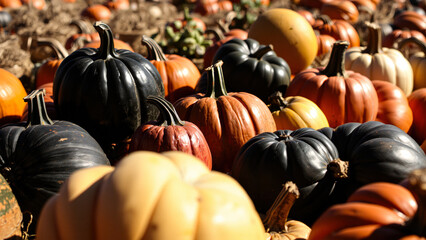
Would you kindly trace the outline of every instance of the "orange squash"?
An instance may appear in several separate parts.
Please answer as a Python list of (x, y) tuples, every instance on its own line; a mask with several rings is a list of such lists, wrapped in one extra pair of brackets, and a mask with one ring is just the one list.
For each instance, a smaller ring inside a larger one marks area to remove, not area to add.
[(23, 99), (23, 98), (27, 96), (26, 90), (19, 79), (11, 73), (4, 69), (0, 68), (0, 122), (0, 126), (7, 123), (16, 122), (20, 121), (26, 104)]

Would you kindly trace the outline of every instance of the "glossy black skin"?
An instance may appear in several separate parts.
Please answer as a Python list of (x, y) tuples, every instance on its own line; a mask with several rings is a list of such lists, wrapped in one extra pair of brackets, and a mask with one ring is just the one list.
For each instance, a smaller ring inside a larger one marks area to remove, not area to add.
[(4, 11), (0, 11), (0, 28), (4, 28), (5, 27), (11, 22), (12, 18), (10, 14), (8, 13), (10, 12)]
[(338, 149), (341, 160), (349, 162), (348, 174), (349, 178), (345, 181), (340, 181), (336, 186), (335, 193), (339, 199), (335, 202), (344, 202), (350, 194), (360, 187), (369, 183), (384, 181), (384, 182), (399, 183), (407, 177), (411, 171), (419, 168), (426, 167), (426, 157), (423, 151), (417, 143), (407, 134), (396, 126), (375, 121), (371, 121), (364, 123), (349, 123), (339, 126), (335, 129), (327, 128), (318, 130), (331, 139)]
[[(274, 51), (269, 51), (259, 59), (255, 54), (259, 49), (266, 47), (255, 40), (250, 38), (245, 40), (237, 39), (232, 39), (221, 46), (216, 53), (212, 63), (215, 63), (220, 60), (224, 61), (222, 66), (227, 92), (247, 92), (255, 95), (268, 104), (268, 97), (276, 91), (280, 91), (284, 94), (290, 82), (291, 72), (287, 62), (283, 59), (277, 56)], [(196, 89), (197, 92), (204, 92), (206, 88), (207, 75), (203, 74), (198, 83)]]
[(243, 187), (247, 192), (253, 201), (258, 212), (264, 214), (270, 208), (285, 182), (290, 181), (294, 182), (298, 187), (300, 192), (300, 196), (297, 200), (288, 217), (302, 221), (308, 224), (313, 222), (326, 208), (322, 206), (327, 206), (328, 197), (331, 193), (336, 181), (327, 169), (328, 164), (333, 160), (338, 159), (338, 151), (330, 140), (321, 133), (310, 128), (302, 128), (294, 131), (284, 130), (262, 133), (249, 140), (240, 150), (235, 160), (231, 174)]
[(74, 122), (85, 129), (104, 147), (128, 139), (139, 126), (145, 122), (157, 119), (159, 112), (156, 108), (146, 102), (146, 98), (151, 95), (164, 97), (164, 86), (158, 70), (145, 58), (141, 55), (124, 49), (114, 49), (112, 42), (112, 33), (110, 32), (105, 36), (101, 35), (101, 45), (100, 49), (86, 48), (77, 50), (64, 59), (57, 71), (55, 76), (53, 88), (55, 106), (57, 113), (58, 119)]
[(103, 165), (110, 165), (109, 161), (99, 144), (82, 128), (72, 123), (64, 121), (56, 121), (51, 125), (36, 125), (25, 128), (27, 123), (22, 123), (10, 125), (6, 125), (0, 128), (0, 172), (7, 180), (10, 185), (22, 211), (29, 211), (33, 216), (33, 228), (36, 224), (36, 221), (45, 202), (51, 197), (56, 194), (64, 181), (75, 171), (84, 168)]

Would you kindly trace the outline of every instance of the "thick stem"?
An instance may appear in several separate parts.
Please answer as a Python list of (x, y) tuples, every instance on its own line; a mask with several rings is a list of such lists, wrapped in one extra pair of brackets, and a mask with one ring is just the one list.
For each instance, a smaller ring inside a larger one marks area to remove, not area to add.
[(45, 93), (45, 89), (38, 89), (33, 91), (28, 95), (29, 96), (24, 97), (24, 101), (27, 102), (28, 106), (28, 118), (27, 122), (26, 127), (27, 128), (34, 125), (52, 125), (53, 121), (48, 116), (46, 108), (44, 99)]
[(269, 103), (270, 101), (270, 106), (269, 108), (271, 111), (272, 112), (281, 110), (287, 107), (289, 103), (288, 100), (287, 102), (283, 96), (282, 92), (278, 91), (277, 91), (272, 94), (272, 95), (268, 97)]
[(166, 56), (164, 54), (160, 46), (151, 38), (144, 35), (142, 39), (142, 44), (146, 46), (147, 48), (148, 55), (147, 58), (149, 60), (162, 61), (164, 62), (168, 60)]
[(208, 28), (210, 29), (205, 29), (207, 30), (203, 33), (206, 34), (212, 34), (215, 41), (219, 41), (225, 39), (225, 36), (223, 32), (218, 28)]
[(344, 55), (347, 48), (348, 48), (349, 44), (347, 41), (337, 40), (333, 45), (329, 61), (325, 69), (321, 71), (321, 74), (325, 75), (329, 77), (334, 76), (345, 77), (345, 59)]
[(224, 79), (222, 67), (223, 63), (223, 61), (219, 60), (218, 62), (211, 66), (207, 68), (206, 67), (207, 77), (207, 86), (206, 97), (210, 97), (216, 99), (221, 96), (228, 96), (227, 92)]
[(426, 237), (426, 168), (415, 170), (410, 174), (409, 179), (409, 189), (413, 192), (416, 197), (418, 208), (416, 213), (414, 217), (406, 224), (406, 228), (408, 229), (410, 234), (413, 234), (419, 236)]
[(324, 22), (322, 23), (325, 25), (331, 25), (333, 24), (333, 20), (327, 15), (320, 15), (316, 18), (318, 19)]
[(369, 32), (368, 37), (367, 47), (361, 52), (372, 55), (379, 53), (382, 53), (382, 39), (381, 28), (378, 24), (372, 23), (367, 23), (368, 31)]
[(88, 25), (85, 21), (81, 20), (75, 20), (71, 21), (70, 25), (74, 25), (75, 26), (79, 29), (79, 33), (90, 34), (92, 32)]
[(405, 47), (409, 44), (414, 44), (420, 48), (420, 49), (425, 55), (426, 57), (426, 44), (422, 41), (417, 38), (413, 37), (409, 37), (411, 38), (407, 38), (400, 41), (398, 45), (398, 49), (402, 52)]
[(267, 232), (286, 232), (285, 226), (287, 219), (289, 213), (296, 200), (300, 196), (299, 191), (297, 187), (293, 182), (289, 181), (284, 184), (283, 188), (275, 200), (273, 204), (267, 212), (265, 218), (263, 219), (263, 223)]
[(176, 126), (176, 125), (180, 126), (184, 126), (185, 123), (179, 117), (175, 109), (172, 104), (162, 97), (156, 96), (150, 96), (148, 97), (147, 98), (147, 102), (152, 104), (156, 106), (160, 111), (161, 112), (161, 116), (164, 121), (161, 125), (162, 126)]
[(334, 159), (336, 160), (332, 160), (327, 166), (327, 171), (330, 171), (333, 175), (334, 179), (341, 179), (348, 178), (348, 167), (349, 163), (347, 161), (343, 161), (339, 159)]
[(37, 38), (37, 46), (46, 46), (50, 47), (53, 51), (55, 55), (56, 59), (63, 59), (67, 57), (69, 55), (68, 52), (61, 43), (57, 40), (53, 38), (45, 38), (39, 37), (41, 38)]
[(105, 60), (110, 58), (113, 57), (118, 57), (114, 47), (114, 39), (113, 34), (110, 27), (106, 24), (102, 22), (98, 21), (94, 23), (94, 27), (99, 34), (101, 42), (100, 47), (98, 53), (98, 57)]
[(256, 52), (251, 55), (251, 56), (260, 60), (261, 60), (264, 55), (271, 51), (273, 51), (273, 47), (272, 45), (269, 45), (265, 46), (261, 48), (259, 48)]

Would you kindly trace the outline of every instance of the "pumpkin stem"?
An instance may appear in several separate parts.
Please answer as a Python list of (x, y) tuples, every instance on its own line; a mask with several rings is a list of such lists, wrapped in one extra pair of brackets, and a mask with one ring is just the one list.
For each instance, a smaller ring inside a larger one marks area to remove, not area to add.
[(422, 41), (415, 37), (409, 37), (411, 38), (407, 38), (400, 41), (398, 45), (398, 49), (402, 52), (405, 47), (409, 44), (414, 44), (420, 48), (420, 49), (425, 55), (426, 57), (426, 44)]
[(367, 47), (362, 51), (362, 53), (366, 53), (371, 55), (384, 52), (382, 50), (382, 39), (381, 28), (378, 24), (374, 23), (366, 23), (369, 32), (368, 37)]
[(205, 29), (207, 30), (203, 32), (206, 34), (212, 34), (215, 41), (219, 41), (225, 39), (225, 35), (224, 35), (223, 31), (222, 31), (218, 28), (207, 28), (209, 29)]
[(162, 126), (173, 126), (177, 125), (180, 126), (184, 126), (185, 122), (180, 119), (173, 105), (168, 101), (162, 97), (156, 96), (148, 96), (147, 98), (147, 102), (152, 104), (156, 106), (160, 111), (161, 112), (161, 116), (164, 121), (161, 125)]
[(339, 179), (348, 178), (348, 167), (349, 163), (347, 161), (343, 161), (339, 159), (334, 159), (336, 160), (332, 160), (327, 166), (327, 171), (331, 171), (335, 179)]
[(344, 70), (345, 63), (345, 59), (344, 55), (347, 48), (348, 48), (349, 44), (347, 41), (337, 40), (333, 45), (329, 61), (326, 67), (320, 73), (329, 77), (333, 76), (344, 77), (345, 77), (345, 68)]
[(216, 99), (221, 96), (228, 96), (227, 92), (224, 79), (222, 67), (223, 63), (224, 62), (220, 60), (211, 66), (205, 69), (207, 73), (207, 86), (206, 97), (210, 97)]
[(87, 23), (83, 20), (79, 19), (80, 20), (72, 20), (70, 24), (70, 25), (74, 25), (78, 28), (79, 32), (79, 33), (90, 34), (92, 32)]
[(405, 225), (409, 230), (410, 234), (426, 237), (426, 168), (421, 168), (423, 169), (418, 169), (413, 171), (408, 178), (409, 185), (408, 187), (414, 194), (416, 198), (418, 204), (418, 208), (416, 213), (412, 219)]
[(52, 125), (53, 121), (48, 116), (46, 108), (44, 99), (45, 93), (45, 89), (36, 89), (38, 90), (33, 90), (28, 96), (24, 97), (24, 101), (28, 103), (28, 118), (27, 122), (26, 127), (27, 128), (33, 125)]
[(112, 31), (110, 27), (106, 24), (102, 22), (99, 21), (95, 22), (94, 27), (99, 34), (101, 42), (100, 47), (98, 53), (99, 58), (106, 60), (112, 57), (118, 57), (114, 47), (114, 39)]
[(269, 108), (271, 111), (272, 112), (281, 110), (287, 107), (289, 103), (283, 96), (283, 95), (281, 91), (277, 91), (268, 97), (268, 101), (270, 102), (270, 106)]
[(327, 15), (322, 14), (324, 15), (320, 15), (315, 19), (321, 20), (323, 23), (323, 25), (331, 25), (333, 24), (333, 20)]
[(254, 53), (251, 56), (260, 60), (261, 60), (263, 56), (267, 53), (271, 51), (273, 51), (273, 47), (271, 44), (260, 48)]
[(147, 58), (148, 60), (163, 61), (163, 62), (167, 61), (167, 58), (163, 52), (160, 46), (151, 38), (144, 35), (142, 39), (142, 44), (146, 46), (147, 48), (148, 55)]
[(63, 59), (67, 57), (68, 56), (68, 52), (61, 43), (57, 40), (53, 38), (43, 38), (41, 37), (36, 40), (37, 46), (46, 46), (50, 47), (53, 51), (55, 55), (56, 59)]
[(267, 232), (278, 232), (278, 233), (287, 231), (286, 226), (287, 218), (291, 208), (300, 195), (297, 187), (295, 183), (289, 181), (284, 184), (283, 188), (275, 200), (273, 204), (269, 209), (266, 214), (265, 218), (263, 219), (263, 223)]

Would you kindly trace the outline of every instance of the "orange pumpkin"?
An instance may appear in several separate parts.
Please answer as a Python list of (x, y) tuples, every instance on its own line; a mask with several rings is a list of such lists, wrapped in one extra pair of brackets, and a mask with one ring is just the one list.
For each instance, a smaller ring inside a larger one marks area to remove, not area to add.
[(83, 10), (82, 14), (81, 15), (93, 21), (107, 21), (111, 18), (112, 14), (109, 8), (103, 5), (99, 4), (96, 4), (89, 6)]
[(358, 21), (359, 13), (359, 12), (355, 4), (350, 1), (345, 0), (342, 0), (338, 1), (333, 1), (323, 4), (321, 8), (320, 13), (324, 15), (328, 15), (331, 19), (338, 19), (347, 21), (352, 24), (356, 23)]
[(162, 79), (165, 91), (165, 98), (172, 103), (179, 99), (179, 98), (191, 95), (195, 93), (195, 87), (201, 75), (197, 67), (190, 59), (174, 54), (165, 55), (159, 45), (151, 38), (144, 36), (141, 43), (146, 46), (148, 54), (147, 59), (156, 67), (160, 74)]
[(319, 31), (321, 35), (322, 34), (329, 35), (333, 37), (337, 40), (344, 40), (349, 42), (349, 47), (353, 47), (360, 46), (360, 38), (358, 33), (354, 27), (348, 22), (343, 20), (337, 20), (339, 19), (334, 20), (330, 19), (327, 15), (320, 15), (313, 26), (314, 29)]
[[(55, 105), (54, 106), (53, 93), (53, 82), (49, 82), (38, 87), (37, 89), (45, 89), (44, 99), (46, 111), (48, 115), (48, 116), (51, 120), (55, 120), (57, 119)], [(26, 104), (24, 110), (21, 120), (22, 121), (27, 121), (28, 113), (28, 104)]]
[(323, 55), (331, 52), (333, 45), (336, 41), (336, 39), (329, 35), (319, 34), (317, 35), (318, 45), (318, 49), (317, 56), (323, 56)]
[(426, 169), (419, 169), (412, 172), (409, 177), (406, 184), (407, 188), (393, 183), (379, 182), (363, 186), (351, 195), (346, 203), (334, 205), (325, 212), (313, 225), (309, 240), (336, 239), (356, 240), (365, 239), (386, 240), (409, 239), (425, 239), (426, 221), (425, 217), (426, 185)]
[(426, 88), (421, 88), (412, 92), (407, 98), (411, 109), (413, 113), (413, 122), (410, 129), (408, 133), (416, 140), (419, 145), (423, 143), (426, 139), (426, 119), (424, 115), (426, 111)]
[(37, 71), (36, 80), (36, 88), (38, 88), (42, 85), (53, 82), (56, 71), (64, 58), (68, 56), (68, 53), (61, 43), (57, 40), (52, 38), (37, 38), (37, 46), (46, 46), (50, 47), (53, 51), (55, 58), (47, 61), (43, 63)]
[(9, 8), (13, 9), (18, 8), (22, 6), (22, 2), (19, 0), (0, 0), (0, 6), (4, 8)]
[(45, 0), (21, 0), (22, 3), (26, 5), (28, 5), (32, 4), (31, 8), (32, 7), (33, 7), (38, 10), (42, 10), (46, 8), (46, 4)]
[(129, 0), (109, 0), (104, 3), (105, 6), (112, 10), (127, 10), (131, 7), (130, 6)]
[(201, 130), (206, 138), (212, 153), (213, 161), (213, 169), (224, 172), (230, 172), (235, 157), (242, 146), (251, 138), (260, 133), (270, 131), (276, 131), (276, 126), (273, 117), (265, 103), (257, 97), (251, 94), (244, 92), (237, 92), (227, 93), (223, 77), (222, 66), (223, 62), (220, 61), (207, 69), (208, 83), (206, 94), (200, 93), (182, 98), (175, 102), (174, 105), (181, 119), (189, 121), (197, 125)]
[(414, 37), (418, 39), (423, 42), (426, 42), (426, 37), (420, 32), (415, 30), (403, 29), (394, 29), (390, 34), (386, 35), (383, 39), (383, 47), (390, 48), (398, 48), (397, 43), (402, 40), (407, 38)]
[(194, 10), (194, 12), (198, 13), (204, 16), (209, 15), (215, 14), (221, 11), (226, 11), (228, 12), (233, 10), (233, 5), (231, 1), (229, 0), (197, 0)]
[(17, 122), (20, 121), (26, 104), (23, 99), (27, 95), (26, 91), (21, 82), (16, 76), (4, 69), (0, 68), (0, 122), (0, 126), (7, 123)]
[(403, 91), (398, 87), (386, 81), (380, 80), (373, 80), (372, 82), (375, 89), (377, 93), (379, 102), (378, 111), (377, 115), (376, 120), (387, 124), (392, 124), (407, 132), (411, 126), (413, 119), (413, 113), (408, 103), (407, 97)]
[(286, 91), (286, 96), (302, 96), (307, 98), (316, 103), (326, 116), (328, 120), (330, 127), (336, 127), (348, 122), (365, 122), (375, 120), (378, 109), (378, 99), (377, 94), (370, 80), (366, 77), (353, 71), (345, 71), (344, 66), (344, 53), (349, 44), (347, 41), (336, 41), (333, 46), (329, 62), (325, 68), (312, 68), (301, 72), (294, 77)]

